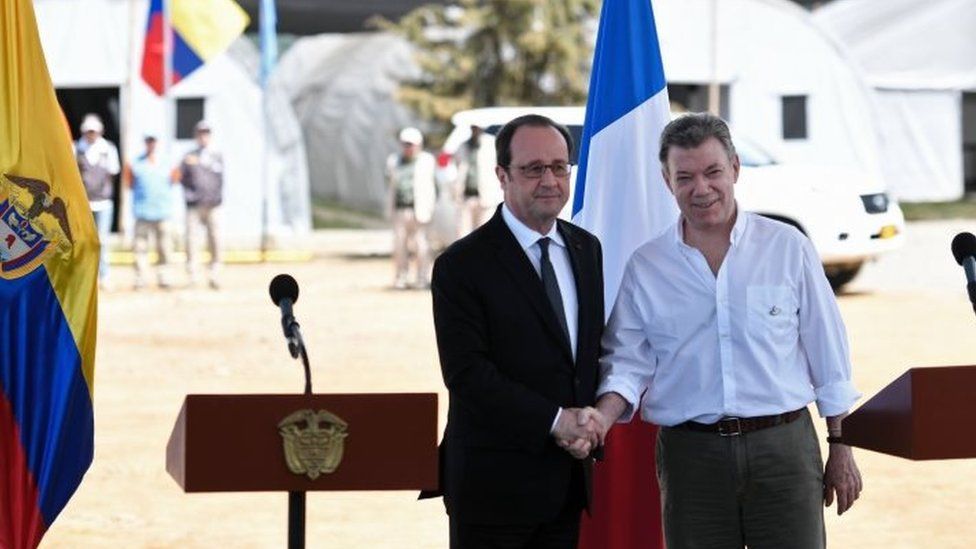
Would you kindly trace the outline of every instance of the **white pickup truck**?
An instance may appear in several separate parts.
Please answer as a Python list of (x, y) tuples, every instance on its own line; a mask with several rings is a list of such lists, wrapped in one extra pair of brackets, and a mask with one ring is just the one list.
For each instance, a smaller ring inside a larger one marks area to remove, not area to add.
[[(896, 201), (889, 197), (881, 183), (858, 171), (806, 164), (780, 163), (745, 136), (735, 134), (733, 138), (741, 164), (740, 176), (736, 185), (736, 200), (742, 208), (795, 226), (811, 239), (822, 260), (827, 277), (833, 287), (838, 289), (853, 279), (866, 261), (903, 245), (905, 223), (902, 212)], [(537, 113), (548, 117), (568, 127), (578, 146), (585, 115), (584, 107), (496, 107), (460, 111), (452, 117), (453, 128), (442, 149), (438, 180), (452, 180), (453, 163), (448, 160), (470, 136), (470, 126), (478, 125), (490, 136), (496, 134), (504, 123), (522, 114)], [(562, 216), (569, 219), (570, 199)]]

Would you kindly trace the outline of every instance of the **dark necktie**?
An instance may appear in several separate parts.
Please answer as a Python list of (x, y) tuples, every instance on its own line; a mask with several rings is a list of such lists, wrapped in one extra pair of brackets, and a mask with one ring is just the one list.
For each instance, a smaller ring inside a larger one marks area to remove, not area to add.
[(549, 237), (544, 237), (537, 240), (541, 250), (541, 278), (547, 297), (566, 336), (568, 341), (570, 341), (567, 322), (564, 309), (560, 290), (554, 269), (549, 257), (549, 245), (551, 241)]

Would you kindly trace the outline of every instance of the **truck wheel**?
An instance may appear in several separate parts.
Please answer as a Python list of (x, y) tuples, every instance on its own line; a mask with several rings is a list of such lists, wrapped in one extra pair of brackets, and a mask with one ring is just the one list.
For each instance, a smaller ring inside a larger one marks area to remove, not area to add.
[(852, 281), (859, 272), (863, 265), (863, 261), (855, 264), (842, 265), (838, 266), (825, 266), (825, 273), (830, 285), (835, 292), (839, 291), (842, 287)]

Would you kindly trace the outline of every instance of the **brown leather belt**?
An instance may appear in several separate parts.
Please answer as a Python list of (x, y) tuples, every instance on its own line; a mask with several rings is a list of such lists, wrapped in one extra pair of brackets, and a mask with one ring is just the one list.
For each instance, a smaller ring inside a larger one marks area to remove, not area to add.
[(707, 424), (690, 421), (673, 426), (672, 428), (711, 433), (716, 433), (722, 436), (735, 436), (793, 422), (800, 417), (804, 409), (801, 409), (776, 415), (743, 418), (727, 417), (715, 423)]

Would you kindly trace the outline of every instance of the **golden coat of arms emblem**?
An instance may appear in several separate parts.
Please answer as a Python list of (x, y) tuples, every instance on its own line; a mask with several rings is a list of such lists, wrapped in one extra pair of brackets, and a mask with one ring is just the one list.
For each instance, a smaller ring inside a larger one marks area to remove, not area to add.
[(283, 445), (286, 463), (292, 473), (305, 475), (313, 481), (322, 474), (332, 474), (341, 463), (344, 449), (344, 441), (348, 434), (348, 424), (337, 416), (325, 410), (314, 411), (310, 408), (294, 412), (279, 422), (278, 428), (283, 440)]
[(51, 185), (41, 180), (5, 173), (0, 178), (0, 279), (18, 278), (36, 269), (53, 253), (69, 254), (73, 242), (66, 205), (62, 198), (53, 196)]

